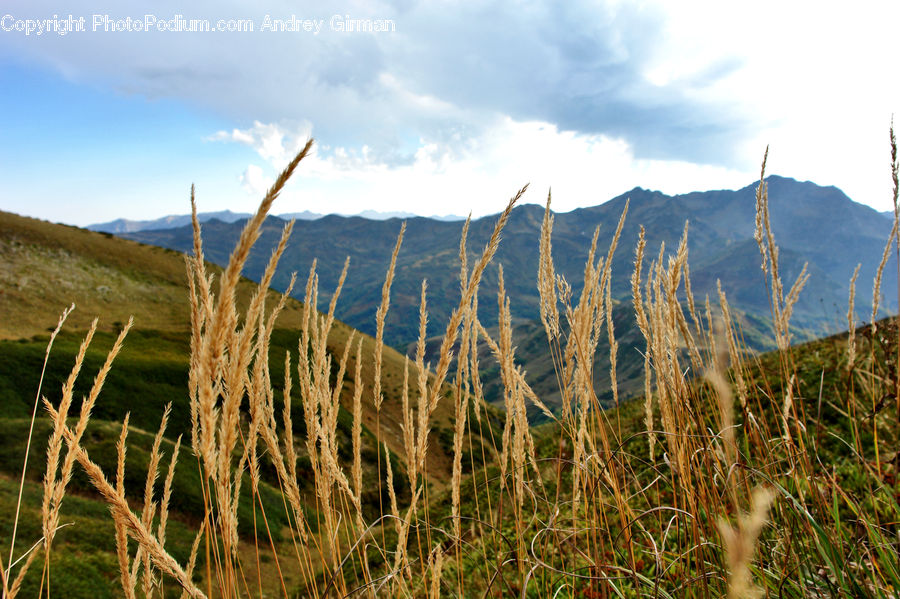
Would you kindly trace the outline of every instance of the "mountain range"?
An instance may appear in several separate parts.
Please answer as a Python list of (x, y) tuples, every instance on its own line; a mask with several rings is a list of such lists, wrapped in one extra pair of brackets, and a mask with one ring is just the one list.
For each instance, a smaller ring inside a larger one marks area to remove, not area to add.
[[(598, 252), (605, 253), (627, 201), (630, 208), (612, 264), (613, 299), (630, 305), (634, 251), (641, 226), (646, 230), (645, 270), (664, 242), (668, 252), (676, 249), (687, 222), (691, 286), (699, 303), (708, 295), (715, 303), (718, 280), (746, 330), (749, 344), (756, 349), (769, 349), (767, 330), (770, 309), (759, 249), (754, 238), (757, 182), (740, 189), (707, 191), (672, 196), (639, 187), (599, 205), (555, 214), (553, 253), (556, 269), (570, 284), (577, 299), (594, 228), (599, 227)], [(860, 263), (855, 305), (859, 320), (871, 319), (872, 282), (892, 223), (876, 210), (852, 201), (841, 190), (778, 176), (767, 177), (771, 229), (780, 248), (780, 271), (786, 286), (790, 286), (807, 262), (810, 279), (796, 305), (792, 321), (797, 331), (796, 340), (808, 339), (847, 328), (846, 311), (851, 274)], [(321, 287), (320, 308), (327, 305), (346, 257), (350, 257), (348, 276), (336, 312), (342, 320), (368, 334), (375, 333), (375, 315), (392, 249), (401, 225), (401, 219), (376, 220), (328, 215), (314, 221), (298, 220), (272, 287), (284, 290), (293, 270), (304, 276), (315, 258)], [(459, 297), (459, 243), (463, 223), (411, 216), (398, 259), (386, 329), (386, 343), (407, 352), (418, 336), (418, 306), (422, 280), (427, 278), (429, 322), (445, 324)], [(494, 263), (485, 274), (478, 306), (481, 320), (488, 326), (496, 325), (497, 264), (502, 264), (520, 348), (534, 347), (534, 356), (521, 348), (519, 353), (538, 388), (544, 378), (553, 378), (551, 369), (538, 376), (529, 360), (547, 352), (539, 319), (539, 296), (536, 288), (543, 207), (526, 203), (513, 209)], [(205, 257), (214, 263), (225, 264), (244, 223), (209, 219), (203, 227)], [(191, 251), (192, 235), (190, 226), (120, 234), (130, 239), (181, 251)], [(269, 217), (244, 273), (253, 280), (259, 277), (285, 223), (281, 218)], [(468, 257), (473, 261), (487, 241), (496, 219), (490, 216), (471, 221), (468, 238)], [(628, 310), (624, 310), (616, 332), (629, 341), (620, 341), (620, 365), (626, 365), (641, 350), (639, 335), (633, 338)], [(884, 271), (882, 310), (896, 312), (897, 267), (894, 263)], [(443, 332), (432, 326), (429, 336)]]
[[(121, 218), (112, 221), (87, 225), (87, 229), (92, 231), (119, 234), (174, 228), (191, 225), (191, 214), (165, 216), (154, 220), (133, 220)], [(226, 223), (232, 223), (248, 219), (251, 213), (235, 212), (228, 210), (198, 213), (198, 221), (202, 223), (217, 220)], [(386, 220), (396, 218), (413, 218), (416, 214), (405, 212), (383, 212), (372, 210), (365, 210), (356, 216), (373, 220)], [(316, 220), (322, 218), (324, 214), (316, 213), (306, 210), (305, 211), (280, 214), (276, 217), (285, 220)], [(429, 218), (442, 221), (465, 221), (465, 217), (453, 215), (433, 216)]]
[[(734, 307), (765, 316), (769, 309), (754, 231), (756, 183), (741, 189), (699, 192), (675, 196), (638, 188), (596, 206), (556, 214), (553, 238), (555, 266), (577, 293), (594, 228), (600, 226), (599, 249), (606, 251), (626, 201), (631, 205), (613, 263), (613, 294), (616, 299), (629, 301), (633, 254), (641, 225), (647, 231), (647, 256), (656, 256), (661, 243), (674, 250), (687, 222), (689, 227), (688, 245), (694, 294), (700, 302), (706, 293), (714, 297), (718, 278)], [(845, 324), (837, 320), (847, 302), (850, 276), (859, 262), (856, 305), (861, 316), (871, 309), (871, 284), (892, 224), (875, 210), (852, 201), (838, 189), (771, 175), (767, 180), (772, 230), (781, 251), (781, 273), (789, 285), (807, 261), (811, 278), (795, 309), (794, 324), (814, 334), (829, 332)], [(376, 220), (329, 215), (313, 221), (297, 221), (273, 287), (284, 289), (293, 270), (304, 274), (315, 257), (322, 290), (321, 303), (330, 300), (327, 291), (334, 288), (345, 258), (351, 257), (348, 278), (337, 312), (345, 322), (367, 333), (375, 333), (374, 316), (390, 254), (401, 224), (399, 219)], [(402, 348), (416, 339), (419, 290), (423, 278), (428, 280), (430, 321), (445, 321), (458, 293), (458, 250), (462, 223), (417, 217), (409, 218), (397, 269), (387, 327), (389, 344)], [(496, 260), (503, 265), (514, 318), (537, 320), (539, 301), (536, 289), (539, 235), (544, 209), (528, 203), (514, 208)], [(203, 228), (206, 257), (215, 263), (224, 264), (244, 223), (209, 220)], [(191, 250), (192, 228), (185, 226), (121, 234), (129, 239), (182, 251)], [(245, 274), (252, 279), (260, 274), (285, 222), (280, 218), (269, 217)], [(474, 219), (469, 230), (469, 256), (473, 259), (487, 240), (496, 217)], [(483, 321), (492, 324), (496, 319), (490, 306), (490, 289), (497, 289), (495, 266), (487, 274), (482, 301)], [(896, 267), (886, 268), (882, 290), (896, 287)], [(897, 303), (888, 292), (884, 308), (894, 310)]]

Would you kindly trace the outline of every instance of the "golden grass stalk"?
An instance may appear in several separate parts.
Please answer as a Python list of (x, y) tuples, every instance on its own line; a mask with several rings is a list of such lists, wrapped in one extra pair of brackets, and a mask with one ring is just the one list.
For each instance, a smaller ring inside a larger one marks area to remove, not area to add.
[[(192, 578), (195, 567), (201, 541), (204, 537), (205, 533), (206, 521), (201, 521), (201, 522), (193, 543), (191, 549), (188, 564), (185, 570), (185, 573), (188, 578)], [(190, 590), (184, 587), (180, 599), (185, 599), (190, 596)]]
[(630, 279), (631, 285), (633, 308), (637, 324), (643, 336), (648, 343), (644, 353), (644, 425), (648, 435), (648, 452), (650, 461), (654, 462), (654, 451), (657, 440), (653, 422), (654, 420), (652, 386), (652, 377), (649, 341), (650, 337), (649, 326), (649, 320), (644, 308), (644, 299), (641, 292), (641, 276), (646, 243), (644, 226), (640, 225), (638, 241), (635, 250), (634, 268)]
[(467, 244), (467, 236), (471, 221), (471, 212), (464, 222), (460, 237), (459, 251), (460, 267), (460, 292), (464, 293), (468, 283), (468, 267)]
[(391, 462), (390, 453), (386, 443), (382, 443), (385, 455), (386, 471), (386, 483), (389, 495), (391, 513), (397, 518), (399, 519), (400, 517), (396, 493), (393, 483), (393, 474)]
[(542, 322), (553, 347), (553, 341), (559, 337), (559, 313), (557, 304), (556, 285), (556, 276), (552, 258), (552, 231), (554, 219), (550, 210), (551, 194), (549, 190), (541, 229), (540, 246), (540, 258), (538, 276), (538, 288), (540, 296), (540, 313)]
[[(206, 473), (215, 477), (220, 501), (226, 501), (230, 485), (225, 479), (226, 460), (236, 441), (235, 423), (243, 391), (243, 381), (236, 365), (223, 371), (223, 362), (233, 360), (245, 365), (250, 359), (247, 351), (230, 355), (226, 349), (237, 325), (235, 302), (235, 292), (240, 275), (251, 248), (259, 236), (261, 227), (270, 207), (301, 160), (306, 157), (312, 147), (311, 139), (281, 173), (267, 193), (257, 211), (245, 226), (223, 274), (215, 307), (202, 322), (204, 326), (196, 366), (198, 371), (196, 396), (199, 434), (195, 434), (201, 447), (194, 449), (201, 455)], [(222, 413), (226, 421), (220, 431), (217, 399), (223, 392), (226, 393)], [(194, 273), (202, 290), (206, 274), (199, 262), (200, 256), (194, 256), (198, 266)], [(199, 225), (195, 223), (195, 248), (199, 247)], [(234, 377), (225, 388), (223, 377)], [(251, 326), (256, 320), (251, 318), (244, 324)], [(250, 342), (245, 336), (242, 349)]]
[(303, 543), (308, 542), (308, 526), (302, 507), (303, 503), (296, 471), (296, 457), (293, 447), (293, 430), (290, 412), (290, 396), (291, 382), (289, 353), (285, 361), (285, 408), (283, 413), (284, 433), (287, 455), (282, 452), (276, 430), (274, 407), (270, 404), (266, 407), (267, 421), (261, 428), (260, 433), (266, 445), (290, 506), (296, 523), (299, 528), (298, 533)]
[[(192, 369), (196, 374), (191, 382), (191, 398), (194, 421), (192, 432), (195, 453), (200, 457), (204, 476), (204, 495), (207, 499), (207, 519), (214, 505), (225, 556), (223, 581), (226, 586), (237, 579), (234, 564), (237, 548), (237, 499), (241, 483), (241, 470), (233, 468), (234, 453), (240, 434), (240, 409), (246, 396), (251, 402), (254, 398), (247, 371), (255, 355), (262, 360), (259, 343), (253, 351), (253, 342), (266, 327), (261, 324), (266, 289), (256, 291), (240, 330), (235, 302), (235, 293), (240, 274), (251, 248), (260, 235), (260, 229), (271, 205), (296, 167), (311, 149), (311, 140), (281, 173), (242, 232), (220, 282), (218, 298), (207, 301), (205, 296), (208, 278), (202, 261), (199, 224), (195, 222), (195, 256), (189, 278), (194, 279), (192, 286)], [(279, 258), (284, 251), (292, 226), (288, 223), (264, 273), (265, 282), (270, 281)], [(248, 457), (246, 448), (238, 462), (245, 463)], [(254, 442), (257, 429), (253, 428)]]
[[(37, 410), (40, 400), (43, 381), (51, 349), (54, 341), (68, 316), (76, 308), (74, 303), (61, 313), (57, 324), (51, 333), (47, 346), (38, 383), (30, 424), (23, 463), (22, 472), (16, 505), (16, 510), (13, 522), (13, 528), (10, 541), (10, 551), (9, 560), (3, 574), (2, 588), (7, 589), (8, 577), (12, 572), (15, 543), (26, 473)], [(23, 573), (28, 569), (23, 568)], [(0, 563), (0, 569), (2, 569), (2, 563)]]
[[(160, 426), (153, 442), (150, 461), (145, 482), (144, 499), (141, 519), (143, 524), (148, 530), (152, 530), (152, 525), (156, 512), (156, 503), (154, 499), (154, 487), (157, 479), (159, 464), (161, 457), (160, 447), (171, 410), (171, 403), (165, 407)], [(149, 556), (145, 551), (143, 566), (143, 593), (145, 597), (150, 596), (154, 581)], [(160, 545), (164, 545), (164, 539), (157, 535)]]
[[(37, 548), (40, 544), (40, 542), (29, 550), (25, 563), (21, 567), (6, 596), (10, 599), (15, 599), (20, 590), (26, 574), (35, 560), (38, 554)], [(7, 573), (4, 572), (3, 580), (4, 590), (8, 584), (8, 578)], [(13, 565), (15, 567), (15, 561)]]
[(515, 397), (517, 389), (516, 379), (513, 374), (514, 368), (512, 352), (511, 329), (507, 313), (508, 303), (505, 291), (502, 264), (498, 268), (498, 302), (499, 312), (498, 319), (499, 331), (497, 347), (495, 356), (500, 366), (500, 373), (504, 388), (504, 406), (507, 416), (505, 420), (501, 443), (500, 464), (500, 473), (501, 481), (505, 477), (509, 462), (510, 448), (513, 443), (513, 431), (517, 422), (515, 415), (516, 405)]
[(881, 287), (883, 272), (888, 260), (892, 246), (898, 235), (898, 220), (895, 218), (889, 237), (885, 245), (880, 262), (877, 268), (873, 284), (872, 311), (871, 322), (873, 333), (877, 330), (877, 318), (881, 295)]
[(429, 555), (429, 569), (431, 572), (431, 580), (430, 591), (428, 595), (430, 599), (439, 599), (441, 596), (441, 581), (444, 556), (444, 552), (439, 544)]
[[(770, 259), (773, 257), (772, 252), (774, 248), (774, 244), (768, 224), (768, 218), (767, 185), (765, 181), (765, 171), (769, 148), (767, 146), (763, 159), (760, 172), (760, 182), (757, 188), (756, 195), (756, 225), (754, 233), (754, 237), (760, 250), (762, 262), (761, 267), (764, 273), (769, 274)], [(773, 280), (777, 278), (777, 263), (771, 265), (773, 270)]]
[[(126, 526), (119, 520), (115, 520), (117, 556), (120, 573), (120, 578), (123, 590), (128, 599), (135, 599), (134, 584), (129, 570), (129, 566), (131, 562), (127, 545), (128, 540)], [(130, 413), (125, 416), (122, 426), (122, 430), (117, 445), (116, 491), (123, 500), (125, 496), (124, 480), (125, 476), (126, 444), (130, 415)]]
[(779, 250), (775, 242), (770, 223), (767, 184), (765, 180), (765, 171), (768, 152), (767, 147), (761, 167), (760, 181), (757, 189), (756, 206), (756, 229), (754, 235), (762, 256), (762, 270), (770, 274), (770, 300), (776, 343), (779, 350), (784, 351), (789, 347), (791, 338), (789, 322), (794, 305), (799, 297), (800, 292), (808, 280), (806, 263), (785, 298), (783, 291), (783, 285), (779, 271)]
[[(298, 461), (294, 444), (293, 423), (291, 408), (292, 406), (291, 393), (292, 387), (290, 351), (286, 351), (285, 355), (284, 372), (282, 421), (284, 429), (284, 458), (279, 458), (277, 461), (284, 463), (284, 459), (289, 464), (295, 465)], [(269, 440), (273, 439), (267, 435), (270, 431), (274, 433), (277, 427), (274, 411), (274, 405), (271, 404), (266, 408), (271, 409), (268, 419), (269, 426), (262, 429), (265, 431), (264, 436)], [(276, 440), (275, 445), (278, 445)]]
[(95, 379), (89, 394), (82, 402), (79, 418), (76, 424), (72, 440), (66, 439), (69, 448), (61, 467), (59, 479), (56, 477), (66, 417), (71, 404), (75, 381), (83, 363), (85, 354), (96, 329), (97, 320), (95, 319), (90, 330), (79, 350), (75, 365), (64, 387), (59, 409), (54, 420), (54, 428), (48, 447), (47, 471), (45, 475), (45, 492), (42, 510), (45, 545), (45, 560), (49, 560), (50, 548), (58, 525), (60, 509), (66, 488), (71, 479), (76, 456), (74, 448), (78, 446), (87, 426), (91, 412), (114, 360), (121, 349), (124, 340), (133, 323), (130, 317), (128, 322), (120, 333)]
[(737, 527), (732, 527), (723, 520), (719, 521), (719, 528), (726, 554), (729, 568), (728, 599), (753, 599), (764, 596), (764, 592), (753, 584), (753, 578), (750, 568), (756, 549), (756, 544), (761, 532), (767, 521), (767, 515), (775, 496), (772, 490), (759, 486), (752, 493), (750, 513), (740, 516)]
[(484, 400), (483, 388), (480, 376), (480, 370), (478, 354), (478, 325), (477, 321), (478, 305), (478, 298), (477, 293), (473, 298), (472, 311), (473, 317), (471, 338), (468, 370), (472, 387), (472, 395), (473, 409), (476, 421), (480, 425), (481, 423), (481, 411)]
[(463, 444), (467, 421), (469, 401), (468, 372), (468, 357), (470, 353), (469, 344), (477, 341), (477, 333), (474, 329), (474, 315), (470, 304), (466, 309), (464, 320), (457, 371), (457, 379), (454, 412), (455, 416), (454, 427), (451, 484), (451, 515), (455, 538), (460, 538), (459, 508), (462, 472), (462, 462)]
[(404, 220), (399, 233), (391, 257), (390, 263), (382, 289), (381, 303), (376, 314), (375, 361), (375, 369), (373, 383), (373, 389), (376, 412), (380, 412), (381, 406), (384, 400), (381, 385), (381, 380), (383, 343), (383, 336), (385, 320), (390, 304), (390, 290), (392, 285), (397, 258), (402, 242), (406, 227), (406, 223)]
[[(352, 404), (353, 421), (352, 430), (352, 451), (353, 455), (352, 474), (354, 489), (358, 503), (361, 499), (362, 487), (361, 434), (362, 430), (362, 406), (361, 401), (363, 389), (362, 372), (362, 337), (358, 340), (355, 362), (354, 389)], [(360, 520), (362, 515), (360, 511)]]
[[(42, 511), (45, 543), (52, 540), (51, 528), (55, 528), (56, 522), (53, 517), (54, 507), (63, 498), (58, 494), (64, 491), (64, 486), (58, 489), (57, 480), (57, 473), (59, 466), (59, 457), (62, 450), (63, 439), (61, 425), (65, 423), (72, 400), (74, 384), (82, 365), (88, 347), (96, 330), (98, 319), (94, 319), (89, 330), (82, 343), (76, 356), (75, 364), (66, 382), (63, 386), (59, 408), (59, 420), (54, 421), (54, 430), (48, 443), (47, 468), (44, 480), (44, 493)], [(58, 506), (56, 510), (58, 514)]]
[(723, 331), (729, 354), (732, 374), (735, 380), (739, 400), (742, 410), (746, 410), (749, 393), (743, 371), (742, 361), (734, 331), (734, 324), (729, 304), (725, 293), (722, 289), (720, 280), (717, 279), (717, 289), (724, 326)]
[(418, 486), (413, 495), (409, 506), (404, 517), (400, 518), (401, 521), (398, 532), (398, 539), (395, 553), (394, 568), (394, 572), (403, 572), (408, 578), (410, 574), (407, 547), (410, 527), (415, 513), (415, 508), (417, 504), (421, 493), (422, 487)]
[(128, 533), (149, 556), (153, 564), (163, 572), (172, 577), (195, 599), (202, 599), (206, 596), (194, 583), (173, 557), (167, 552), (153, 533), (144, 524), (142, 520), (133, 512), (125, 499), (119, 495), (114, 485), (109, 482), (102, 470), (90, 457), (87, 451), (77, 442), (76, 434), (66, 424), (60, 413), (46, 399), (44, 404), (54, 422), (58, 423), (60, 435), (64, 438), (75, 458), (85, 471), (94, 486), (107, 502), (115, 520), (125, 527)]
[(185, 260), (189, 290), (191, 335), (190, 342), (190, 364), (188, 378), (188, 386), (191, 421), (191, 445), (196, 454), (200, 446), (199, 432), (200, 428), (199, 416), (198, 387), (199, 359), (202, 340), (202, 332), (207, 318), (206, 313), (206, 305), (202, 302), (197, 282), (201, 280), (208, 283), (201, 257), (199, 268), (196, 259), (198, 252), (202, 252), (199, 239), (200, 230), (196, 215), (196, 206), (194, 202), (192, 185), (192, 216), (194, 224), (195, 255), (193, 259), (186, 255)]
[[(410, 483), (410, 492), (413, 493), (418, 483), (418, 473), (425, 471), (429, 415), (428, 408), (428, 381), (429, 369), (424, 360), (426, 347), (428, 314), (427, 309), (427, 280), (423, 279), (421, 287), (419, 315), (419, 334), (417, 340), (415, 363), (417, 371), (417, 409), (418, 423), (413, 427), (412, 412), (409, 412), (409, 438), (404, 437), (408, 460), (408, 475)], [(412, 436), (415, 430), (415, 444)]]
[[(720, 350), (712, 367), (707, 369), (704, 375), (715, 391), (718, 401), (720, 424), (720, 435), (725, 456), (725, 471), (729, 473), (731, 469), (738, 461), (738, 452), (734, 424), (734, 405), (732, 388), (726, 379), (725, 352)], [(719, 328), (719, 336), (727, 334), (721, 324)], [(730, 490), (734, 487), (729, 485)]]
[[(200, 313), (202, 319), (206, 320), (212, 317), (213, 303), (211, 288), (212, 281), (205, 272), (205, 263), (202, 245), (201, 226), (198, 219), (194, 183), (191, 187), (190, 198), (192, 214), (193, 246), (193, 257), (186, 257), (190, 265), (189, 272), (197, 273), (197, 288), (196, 292), (197, 306), (203, 309)], [(193, 285), (193, 277), (189, 276), (189, 282)], [(194, 289), (190, 296), (195, 297)], [(200, 321), (198, 318), (198, 326)]]
[(612, 313), (613, 309), (611, 294), (611, 285), (607, 283), (605, 298), (606, 326), (608, 334), (610, 369), (610, 379), (613, 396), (613, 403), (617, 408), (619, 404), (619, 394), (617, 380), (617, 364), (618, 344), (615, 338), (614, 325)]
[(527, 184), (513, 196), (498, 219), (493, 230), (492, 234), (472, 272), (468, 279), (466, 289), (461, 298), (459, 304), (452, 313), (441, 344), (438, 363), (435, 369), (435, 375), (429, 391), (429, 417), (436, 407), (440, 396), (439, 392), (446, 378), (452, 355), (452, 348), (456, 341), (463, 316), (464, 307), (470, 304), (479, 286), (484, 270), (493, 258), (499, 246), (501, 233), (507, 222), (510, 214), (517, 201), (523, 196), (528, 187)]
[(781, 412), (781, 419), (784, 430), (784, 439), (789, 442), (792, 440), (790, 428), (789, 419), (793, 407), (794, 391), (796, 376), (792, 374), (787, 387)]
[[(894, 214), (894, 229), (897, 230), (900, 222), (900, 162), (898, 158), (897, 143), (892, 118), (890, 128), (891, 170), (891, 177), (893, 185), (892, 192), (892, 202)], [(900, 230), (894, 234), (895, 250), (895, 256), (897, 260), (898, 284), (898, 307), (900, 307)]]
[(849, 295), (847, 316), (848, 326), (848, 349), (847, 354), (848, 358), (847, 367), (848, 372), (852, 370), (855, 362), (856, 354), (856, 321), (854, 309), (854, 304), (856, 289), (856, 282), (861, 264), (857, 264), (850, 281)]
[(403, 421), (401, 428), (403, 436), (404, 449), (407, 466), (407, 474), (411, 492), (416, 485), (418, 468), (417, 467), (415, 433), (415, 423), (409, 400), (409, 370), (410, 366), (408, 356), (404, 356), (403, 383), (401, 391), (401, 406)]

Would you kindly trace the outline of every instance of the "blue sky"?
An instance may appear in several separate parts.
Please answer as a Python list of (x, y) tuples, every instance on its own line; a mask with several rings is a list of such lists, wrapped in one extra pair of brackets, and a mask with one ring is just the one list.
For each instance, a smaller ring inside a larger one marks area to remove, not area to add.
[[(521, 184), (533, 183), (527, 201), (542, 202), (551, 185), (557, 210), (597, 204), (638, 185), (671, 193), (744, 186), (755, 180), (765, 145), (770, 144), (770, 172), (839, 187), (854, 199), (885, 211), (891, 201), (886, 129), (900, 102), (893, 41), (900, 15), (897, 3), (876, 2), (852, 8), (836, 3), (623, 2), (329, 2), (325, 3), (198, 1), (186, 8), (173, 1), (72, 3), (11, 0), (0, 11), (0, 209), (80, 226), (116, 218), (148, 219), (187, 211), (189, 185), (196, 182), (201, 210), (250, 211), (283, 164), (310, 135), (317, 139), (316, 155), (303, 166), (274, 209), (275, 213), (300, 211), (354, 213), (367, 210), (480, 215), (498, 211)], [(253, 27), (253, 31), (164, 31), (168, 23), (185, 29), (187, 18)], [(377, 21), (386, 31), (346, 31), (347, 19)], [(84, 30), (58, 34), (68, 16), (85, 21)], [(278, 19), (297, 25), (297, 31), (266, 31), (263, 26)], [(48, 20), (51, 31), (24, 31)], [(115, 32), (104, 25), (132, 17)]]

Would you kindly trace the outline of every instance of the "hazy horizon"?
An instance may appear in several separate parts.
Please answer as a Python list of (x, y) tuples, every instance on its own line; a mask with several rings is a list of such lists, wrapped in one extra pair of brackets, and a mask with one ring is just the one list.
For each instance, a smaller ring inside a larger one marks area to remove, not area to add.
[[(269, 215), (281, 218), (291, 217), (304, 213), (312, 215), (308, 220), (314, 220), (327, 216), (356, 217), (371, 218), (375, 220), (384, 220), (390, 218), (406, 218), (421, 217), (442, 220), (465, 220), (468, 215), (456, 214), (429, 214), (400, 211), (384, 211), (365, 209), (355, 213), (317, 212), (310, 210), (291, 212), (280, 212), (277, 208), (277, 201), (275, 208)], [(175, 218), (187, 216), (190, 212), (186, 211), (179, 213), (166, 214), (144, 219), (134, 219), (113, 215), (105, 220), (74, 226), (92, 227), (124, 220), (133, 223), (145, 223), (154, 222), (169, 218)], [(566, 210), (560, 210), (555, 204), (551, 207), (554, 213), (562, 213), (581, 208), (597, 206), (623, 196), (636, 189), (644, 189), (648, 191), (664, 193), (659, 190), (644, 188), (637, 186), (593, 204), (587, 204)], [(224, 212), (236, 215), (251, 215), (251, 211), (241, 212), (227, 209), (219, 210), (198, 209), (198, 214), (203, 215)], [(718, 191), (735, 191), (756, 185), (758, 181), (754, 181), (746, 185), (729, 189), (703, 189), (693, 190), (685, 193), (700, 193)], [(767, 174), (766, 179), (777, 177), (825, 187), (814, 181), (805, 181), (774, 174)], [(546, 200), (546, 195), (542, 202), (524, 200), (518, 203), (519, 206), (529, 204), (543, 207)], [(492, 216), (496, 213), (473, 216), (474, 219)], [(848, 196), (842, 189), (837, 188), (852, 201), (863, 204)], [(875, 211), (892, 214), (892, 210), (879, 210)], [(676, 197), (682, 194), (664, 194)]]

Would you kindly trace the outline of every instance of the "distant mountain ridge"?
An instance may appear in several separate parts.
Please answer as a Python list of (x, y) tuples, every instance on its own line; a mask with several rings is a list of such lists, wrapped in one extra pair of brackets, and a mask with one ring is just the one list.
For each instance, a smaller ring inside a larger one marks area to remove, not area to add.
[[(336, 216), (352, 217), (354, 216), (372, 220), (388, 220), (396, 218), (402, 219), (417, 218), (420, 216), (409, 212), (383, 212), (372, 210), (365, 210), (357, 214), (339, 214)], [(447, 215), (433, 215), (426, 218), (445, 222), (464, 221), (467, 217), (449, 214)], [(285, 215), (279, 215), (280, 218)]]
[[(168, 229), (191, 225), (191, 214), (169, 215), (157, 219), (140, 221), (121, 218), (108, 222), (92, 224), (85, 227), (89, 230), (117, 234), (130, 233), (142, 231)], [(198, 220), (202, 223), (212, 220), (217, 220), (227, 223), (231, 223), (249, 218), (251, 213), (236, 213), (229, 210), (198, 213)], [(291, 215), (287, 218), (303, 218), (299, 213), (295, 215)], [(311, 218), (317, 218), (320, 216), (309, 213)]]
[[(629, 213), (612, 263), (614, 299), (626, 304), (631, 302), (630, 278), (640, 226), (646, 229), (645, 270), (657, 256), (662, 242), (670, 253), (676, 249), (687, 220), (689, 224), (689, 263), (694, 296), (701, 306), (706, 295), (716, 304), (718, 280), (734, 310), (742, 312), (759, 332), (770, 316), (765, 276), (760, 269), (760, 252), (754, 239), (756, 182), (741, 189), (698, 192), (672, 196), (639, 187), (599, 205), (556, 214), (552, 244), (556, 269), (572, 286), (575, 299), (581, 290), (585, 262), (595, 227), (600, 226), (598, 249), (605, 254), (626, 201), (630, 199)], [(772, 228), (780, 250), (781, 277), (789, 287), (807, 261), (811, 278), (794, 309), (792, 322), (800, 331), (797, 341), (845, 329), (850, 277), (858, 262), (861, 266), (856, 288), (856, 313), (859, 320), (871, 319), (872, 282), (892, 223), (872, 208), (854, 202), (838, 189), (776, 176), (767, 177)], [(351, 256), (348, 277), (337, 306), (337, 317), (370, 335), (375, 333), (375, 313), (400, 222), (329, 215), (315, 221), (298, 221), (272, 285), (284, 290), (294, 270), (303, 276), (315, 257), (322, 292), (319, 307), (326, 307), (346, 256)], [(386, 342), (403, 351), (417, 338), (419, 296), (422, 279), (428, 281), (429, 336), (440, 333), (459, 297), (458, 247), (463, 223), (409, 217), (392, 289), (391, 306), (386, 323)], [(494, 262), (484, 274), (478, 314), (487, 327), (496, 324), (497, 263), (502, 263), (513, 317), (530, 334), (540, 335), (539, 313), (539, 297), (536, 287), (543, 207), (524, 203), (513, 210)], [(243, 225), (211, 220), (203, 226), (204, 251), (208, 260), (224, 265)], [(262, 228), (261, 237), (244, 273), (251, 278), (259, 278), (285, 222), (270, 217)], [(193, 239), (190, 226), (122, 235), (133, 240), (189, 252)], [(468, 242), (470, 265), (488, 239), (497, 216), (476, 219), (470, 225)], [(882, 309), (896, 311), (896, 266), (892, 264), (884, 272)], [(635, 353), (641, 340), (635, 337), (634, 343), (620, 343), (620, 351)], [(518, 339), (519, 348), (546, 349), (546, 345)], [(628, 335), (626, 318), (616, 335)]]
[[(695, 295), (700, 301), (707, 292), (714, 298), (717, 278), (735, 306), (766, 314), (768, 307), (754, 234), (756, 183), (737, 190), (718, 190), (671, 196), (639, 187), (599, 205), (556, 214), (553, 240), (555, 265), (577, 292), (594, 227), (600, 224), (599, 248), (607, 248), (626, 201), (630, 198), (630, 210), (613, 263), (613, 290), (618, 299), (629, 299), (634, 249), (641, 224), (646, 228), (648, 264), (663, 242), (673, 251), (688, 220), (690, 262)], [(768, 181), (773, 232), (782, 252), (782, 278), (790, 282), (807, 260), (813, 276), (794, 313), (798, 325), (830, 331), (834, 323), (825, 326), (822, 306), (846, 305), (853, 268), (861, 262), (856, 301), (861, 316), (871, 304), (871, 282), (892, 224), (872, 208), (854, 202), (838, 189), (771, 175)], [(391, 250), (401, 223), (328, 215), (314, 221), (298, 221), (273, 287), (285, 288), (292, 270), (306, 271), (313, 258), (318, 258), (318, 272), (324, 291), (334, 287), (345, 257), (351, 256), (349, 278), (337, 311), (346, 322), (366, 332), (374, 331), (374, 314)], [(398, 262), (388, 330), (394, 332), (389, 342), (400, 348), (416, 338), (416, 313), (421, 279), (428, 278), (431, 322), (445, 320), (458, 288), (458, 247), (462, 223), (415, 217), (407, 219), (407, 232)], [(536, 288), (538, 244), (543, 208), (532, 203), (515, 207), (499, 249), (498, 260), (504, 264), (514, 317), (537, 319), (538, 299)], [(240, 222), (228, 223), (209, 220), (204, 227), (205, 253), (211, 261), (224, 264), (242, 226)], [(190, 226), (122, 234), (134, 240), (182, 251), (191, 250)], [(284, 222), (270, 217), (245, 273), (252, 278), (260, 275)], [(488, 216), (473, 221), (468, 235), (473, 258), (487, 240), (496, 217)], [(887, 268), (882, 288), (886, 292), (896, 285), (896, 269)], [(488, 271), (484, 291), (497, 283), (495, 269)], [(886, 306), (896, 307), (896, 300), (889, 297)], [(485, 307), (485, 322), (493, 320)]]
[[(107, 222), (88, 225), (86, 228), (93, 231), (120, 234), (175, 228), (191, 225), (191, 214), (171, 215), (152, 220), (131, 220), (122, 218)], [(251, 213), (235, 212), (228, 210), (198, 213), (198, 221), (202, 223), (217, 220), (227, 223), (232, 223), (250, 218)], [(366, 210), (356, 215), (339, 215), (343, 216), (357, 216), (372, 220), (389, 220), (395, 218), (416, 218), (416, 214), (405, 212), (381, 212), (373, 210)], [(317, 220), (326, 215), (305, 210), (300, 212), (284, 213), (275, 216), (284, 220)], [(436, 220), (449, 222), (465, 220), (465, 217), (454, 215), (435, 216), (428, 217)]]

